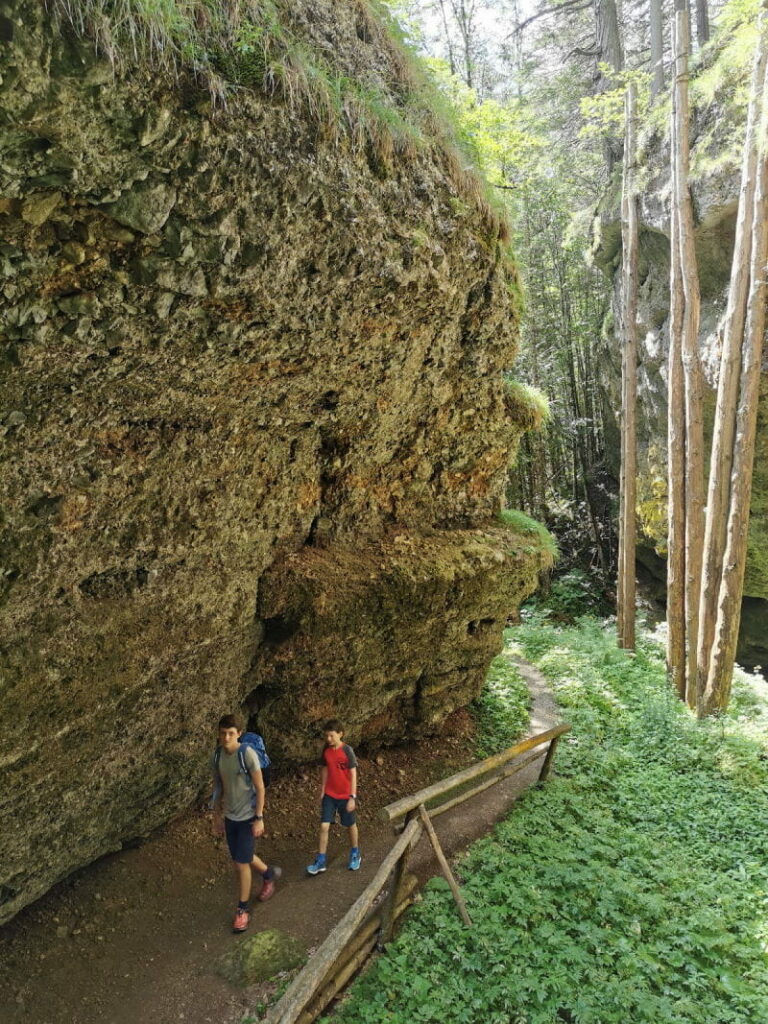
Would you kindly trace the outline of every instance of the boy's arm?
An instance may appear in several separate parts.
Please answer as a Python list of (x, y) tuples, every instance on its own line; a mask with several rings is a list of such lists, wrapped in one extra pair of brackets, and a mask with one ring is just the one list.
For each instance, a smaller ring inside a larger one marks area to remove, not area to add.
[(263, 781), (263, 777), (260, 766), (250, 771), (251, 778), (256, 795), (255, 814), (259, 817), (263, 816), (265, 797), (265, 789)]
[(250, 774), (256, 795), (256, 804), (254, 810), (257, 819), (253, 823), (252, 828), (253, 834), (257, 838), (263, 834), (264, 830), (263, 816), (265, 797), (265, 790), (262, 773), (260, 767), (251, 768)]
[(351, 792), (352, 794), (347, 802), (347, 810), (352, 811), (355, 809), (357, 792), (357, 767), (351, 768), (349, 773)]
[(321, 781), (320, 800), (322, 801), (323, 796), (325, 795), (328, 772), (327, 766), (324, 763), (321, 769)]

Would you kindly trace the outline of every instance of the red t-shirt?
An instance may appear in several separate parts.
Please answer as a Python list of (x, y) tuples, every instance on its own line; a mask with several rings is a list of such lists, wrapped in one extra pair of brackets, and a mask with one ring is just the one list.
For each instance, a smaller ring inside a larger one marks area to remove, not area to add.
[(325, 794), (336, 799), (348, 799), (352, 794), (350, 771), (357, 767), (356, 757), (351, 747), (346, 744), (342, 744), (337, 748), (325, 746), (320, 763), (327, 768), (327, 776), (325, 788)]

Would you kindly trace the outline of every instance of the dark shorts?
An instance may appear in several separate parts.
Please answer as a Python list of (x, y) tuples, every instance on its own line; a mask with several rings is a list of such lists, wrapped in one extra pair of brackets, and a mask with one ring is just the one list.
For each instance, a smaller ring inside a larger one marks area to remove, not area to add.
[(235, 863), (250, 864), (254, 856), (255, 840), (252, 830), (253, 819), (245, 821), (234, 821), (225, 817), (224, 821), (226, 838), (232, 859)]
[(326, 823), (333, 823), (338, 812), (342, 826), (349, 827), (356, 824), (356, 812), (347, 812), (346, 807), (349, 798), (335, 798), (326, 794), (322, 797), (321, 812), (321, 822)]

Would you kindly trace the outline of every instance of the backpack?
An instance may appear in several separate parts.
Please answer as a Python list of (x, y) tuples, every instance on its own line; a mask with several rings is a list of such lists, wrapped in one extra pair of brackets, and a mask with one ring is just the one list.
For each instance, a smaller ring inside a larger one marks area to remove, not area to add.
[[(245, 777), (252, 789), (252, 782), (245, 758), (245, 751), (249, 746), (256, 754), (260, 765), (265, 788), (269, 787), (271, 775), (271, 762), (267, 754), (263, 739), (258, 733), (246, 732), (240, 738), (240, 745), (238, 749), (238, 758), (240, 766), (240, 771)], [(214, 777), (213, 793), (210, 804), (211, 808), (221, 794), (221, 777), (218, 769), (221, 756), (221, 746), (217, 746), (213, 754)], [(252, 802), (255, 806), (256, 792), (252, 792)]]

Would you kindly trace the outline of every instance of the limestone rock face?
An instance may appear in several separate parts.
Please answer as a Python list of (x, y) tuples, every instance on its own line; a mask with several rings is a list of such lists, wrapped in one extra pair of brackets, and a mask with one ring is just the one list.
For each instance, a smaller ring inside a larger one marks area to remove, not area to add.
[[(219, 111), (193, 81), (170, 82), (139, 68), (116, 73), (88, 46), (59, 29), (36, 0), (4, 0), (0, 172), (0, 336), (2, 469), (0, 473), (0, 922), (75, 868), (168, 820), (201, 791), (218, 716), (233, 709), (262, 713), (267, 744), (289, 760), (313, 755), (318, 726), (329, 712), (349, 721), (351, 738), (391, 742), (430, 728), (478, 690), (486, 663), (499, 648), (504, 619), (533, 586), (540, 554), (489, 524), (501, 503), (509, 453), (520, 429), (505, 412), (501, 374), (516, 354), (515, 275), (478, 207), (457, 192), (446, 161), (427, 147), (387, 168), (342, 134), (326, 137), (297, 104), (243, 90)], [(343, 69), (395, 83), (395, 56), (357, 27), (351, 3), (328, 1), (312, 24), (329, 37)], [(314, 6), (297, 2), (296, 17)]]
[[(345, 701), (345, 738), (352, 743), (398, 739), (433, 731), (449, 711), (467, 704), (480, 691), (490, 659), (498, 652), (501, 632), (521, 593), (535, 590), (539, 557), (523, 539), (500, 528), (397, 533), (359, 550), (335, 546), (323, 551), (308, 546), (276, 562), (260, 579), (257, 608), (265, 633), (252, 666), (252, 707), (278, 753), (309, 758), (316, 752), (323, 721), (336, 716), (341, 693)], [(286, 702), (291, 703), (293, 718), (286, 718)]]
[[(666, 555), (666, 494), (667, 369), (670, 259), (669, 252), (668, 153), (661, 139), (650, 142), (646, 156), (649, 182), (642, 195), (640, 245), (638, 416), (639, 473), (638, 480), (638, 522), (657, 554)], [(702, 302), (699, 344), (705, 376), (705, 429), (711, 434), (717, 387), (721, 341), (718, 328), (727, 303), (740, 183), (739, 155), (734, 152), (732, 161), (722, 161), (693, 179), (692, 190), (696, 228), (696, 247)], [(768, 345), (764, 345), (764, 354), (749, 532), (748, 552), (738, 658), (745, 667), (768, 666)], [(595, 254), (601, 266), (612, 278), (614, 287), (613, 324), (619, 325), (621, 314), (620, 277), (621, 243), (620, 222), (608, 203), (601, 218)], [(620, 344), (613, 328), (607, 334), (602, 382), (617, 421), (620, 407), (621, 361)], [(712, 131), (717, 135), (718, 119), (711, 110), (694, 115), (693, 167), (697, 167), (697, 138), (712, 148)], [(664, 574), (666, 564), (648, 557), (643, 563)], [(734, 131), (726, 117), (720, 119), (723, 138)]]

